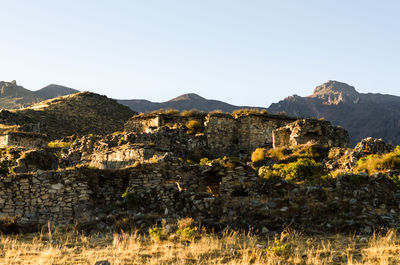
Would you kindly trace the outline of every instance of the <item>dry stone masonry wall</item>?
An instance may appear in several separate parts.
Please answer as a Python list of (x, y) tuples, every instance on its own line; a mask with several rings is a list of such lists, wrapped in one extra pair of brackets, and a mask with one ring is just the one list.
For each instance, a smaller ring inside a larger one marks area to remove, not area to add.
[(26, 148), (42, 148), (47, 147), (48, 141), (48, 140), (47, 136), (42, 134), (30, 132), (8, 132), (8, 133), (0, 135), (0, 148), (8, 147), (12, 146)]
[[(334, 224), (328, 222), (331, 212), (326, 212), (326, 207), (312, 208), (309, 203), (317, 205), (326, 203), (328, 198), (337, 198), (338, 208), (358, 206), (352, 213), (366, 213), (355, 222), (355, 214), (346, 219), (354, 227), (372, 217), (371, 227), (377, 225), (377, 218), (376, 207), (385, 204), (386, 223), (395, 222), (398, 205), (394, 205), (396, 191), (382, 181), (376, 192), (385, 191), (385, 197), (369, 198), (360, 197), (360, 202), (349, 201), (355, 187), (344, 185), (329, 184), (327, 194), (321, 194), (310, 189), (281, 180), (269, 184), (258, 176), (256, 169), (236, 158), (213, 163), (206, 159), (200, 164), (191, 162), (206, 158), (229, 156), (247, 158), (256, 147), (271, 147), (281, 134), (285, 136), (282, 145), (295, 145), (314, 141), (323, 145), (345, 147), (348, 142), (348, 135), (328, 122), (315, 120), (299, 120), (277, 115), (257, 114), (235, 117), (229, 114), (214, 113), (209, 115), (179, 116), (174, 115), (134, 116), (125, 125), (125, 131), (105, 136), (86, 136), (76, 139), (68, 148), (35, 150), (23, 152), (14, 173), (3, 174), (0, 183), (0, 213), (2, 218), (16, 218), (18, 224), (24, 227), (32, 227), (52, 222), (59, 224), (71, 224), (75, 222), (100, 229), (114, 229), (119, 221), (132, 218), (135, 226), (143, 228), (151, 224), (150, 219), (175, 219), (190, 216), (205, 224), (217, 227), (229, 225), (245, 228), (251, 227), (270, 229), (295, 223), (301, 226), (308, 224), (312, 218), (318, 218), (316, 225), (336, 229), (342, 224), (340, 219)], [(204, 130), (190, 134), (185, 125), (193, 119), (204, 126)], [(36, 156), (49, 160), (58, 159), (53, 166), (47, 167)], [(365, 201), (375, 199), (378, 205), (371, 208), (362, 205)], [(369, 180), (364, 187), (371, 189), (370, 182), (376, 180)]]
[(177, 115), (168, 115), (164, 114), (147, 116), (133, 116), (125, 125), (125, 131), (138, 134), (151, 132), (155, 132), (167, 124), (181, 124), (182, 127), (187, 121), (192, 119), (200, 122), (204, 122), (205, 132), (205, 141), (204, 146), (207, 146), (211, 155), (215, 157), (222, 156), (240, 156), (248, 154), (258, 147), (278, 147), (300, 145), (311, 141), (323, 145), (339, 147), (348, 147), (348, 134), (344, 129), (333, 126), (327, 121), (312, 119), (298, 119), (279, 115), (263, 114), (251, 114), (235, 117), (229, 114), (219, 113), (210, 113), (206, 117), (202, 116), (184, 117)]

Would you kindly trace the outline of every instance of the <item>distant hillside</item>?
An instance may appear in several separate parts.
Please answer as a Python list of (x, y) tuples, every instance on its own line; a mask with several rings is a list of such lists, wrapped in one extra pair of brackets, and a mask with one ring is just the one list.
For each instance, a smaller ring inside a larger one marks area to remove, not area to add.
[(39, 97), (44, 100), (50, 99), (58, 97), (72, 94), (81, 92), (78, 90), (67, 87), (54, 84), (51, 84), (39, 90), (35, 91), (32, 91)]
[(51, 139), (56, 139), (75, 134), (76, 135), (98, 134), (102, 135), (123, 130), (124, 124), (131, 116), (135, 114), (131, 109), (118, 103), (114, 100), (94, 93), (84, 92), (56, 98), (44, 101), (29, 107), (9, 112), (4, 111), (0, 113), (0, 119), (4, 125), (12, 125), (16, 124), (26, 128), (33, 127), (38, 124), (42, 133), (47, 133)]
[(28, 106), (35, 103), (40, 102), (42, 99), (37, 95), (33, 92), (29, 90), (17, 85), (16, 81), (6, 82), (0, 81), (0, 109), (16, 109)]
[(145, 100), (140, 100), (136, 99), (130, 100), (116, 100), (120, 103), (129, 107), (133, 110), (139, 112), (147, 112), (160, 109), (167, 109), (171, 108), (179, 110), (179, 111), (195, 109), (203, 111), (208, 112), (215, 110), (221, 110), (224, 112), (231, 112), (234, 110), (244, 108), (251, 108), (244, 106), (237, 106), (233, 105), (220, 101), (216, 100), (212, 100), (206, 99), (198, 95), (193, 93), (188, 93), (190, 94), (185, 94), (165, 102), (158, 103)]
[(16, 81), (8, 82), (0, 81), (0, 109), (17, 109), (29, 106), (44, 100), (76, 93), (80, 92), (74, 89), (62, 86), (52, 84), (45, 87), (41, 89), (36, 91), (32, 91), (25, 88), (17, 85)]
[(362, 139), (370, 136), (383, 139), (394, 144), (400, 144), (400, 97), (389, 95), (375, 94), (367, 93), (369, 94), (358, 93), (355, 88), (347, 84), (335, 81), (329, 81), (320, 86), (316, 87), (312, 95), (305, 97), (301, 97), (296, 95), (288, 97), (283, 100), (273, 104), (267, 109), (271, 112), (285, 112), (291, 116), (297, 116), (323, 118), (343, 127), (349, 131), (351, 144), (354, 144)]

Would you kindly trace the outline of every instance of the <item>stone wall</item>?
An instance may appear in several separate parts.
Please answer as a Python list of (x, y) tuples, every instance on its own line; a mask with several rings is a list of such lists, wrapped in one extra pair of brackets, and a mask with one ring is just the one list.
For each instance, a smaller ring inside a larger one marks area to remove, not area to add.
[(0, 147), (3, 148), (8, 146), (8, 135), (6, 134), (2, 134), (4, 135), (0, 135)]
[(236, 120), (232, 116), (228, 114), (221, 114), (215, 113), (208, 116), (205, 123), (205, 133), (206, 137), (207, 145), (210, 150), (211, 154), (218, 157), (220, 154), (229, 155), (237, 154), (238, 148), (238, 128)]
[(158, 116), (148, 116), (146, 117), (134, 116), (128, 120), (125, 124), (123, 129), (127, 132), (142, 133), (149, 133), (153, 131), (159, 127), (160, 125), (160, 117)]
[[(212, 157), (235, 156), (243, 158), (248, 158), (252, 151), (259, 147), (268, 147), (266, 148), (298, 145), (312, 141), (324, 145), (342, 147), (348, 146), (348, 135), (346, 131), (340, 128), (332, 126), (330, 122), (312, 119), (298, 119), (280, 115), (262, 114), (249, 114), (235, 117), (230, 114), (216, 113), (212, 113), (204, 117), (204, 115), (192, 116), (167, 115), (163, 114), (152, 116), (135, 116), (130, 119), (125, 126), (125, 131), (140, 135), (152, 131), (148, 134), (157, 134), (159, 130), (165, 127), (181, 128), (180, 132), (184, 132), (186, 122), (192, 119), (204, 122), (204, 132), (205, 138), (197, 137), (197, 140), (206, 140), (201, 146), (208, 150), (201, 153), (207, 153)], [(168, 138), (163, 140), (160, 138), (156, 142), (158, 146), (167, 146), (162, 142), (168, 142)], [(186, 142), (186, 138), (182, 136), (182, 142)]]
[[(314, 186), (290, 183), (280, 179), (262, 180), (253, 169), (239, 162), (227, 166), (217, 165), (195, 165), (184, 163), (178, 160), (168, 160), (157, 163), (140, 165), (132, 168), (117, 170), (100, 170), (88, 168), (57, 171), (40, 171), (29, 174), (14, 174), (3, 178), (0, 184), (0, 218), (15, 217), (17, 224), (28, 229), (34, 229), (49, 222), (57, 224), (70, 224), (77, 222), (84, 227), (99, 229), (118, 229), (118, 224), (125, 219), (131, 220), (136, 227), (147, 229), (163, 219), (175, 221), (184, 217), (192, 217), (203, 225), (220, 228), (225, 227), (252, 228), (266, 231), (290, 227), (312, 231), (344, 231), (348, 230), (372, 232), (375, 228), (396, 226), (400, 220), (398, 213), (398, 188), (384, 176), (358, 176), (356, 186), (352, 176), (339, 176), (334, 183), (319, 184)], [(122, 199), (127, 187), (130, 195)]]
[(183, 127), (188, 121), (193, 120), (199, 121), (202, 125), (204, 122), (205, 114), (200, 113), (189, 116), (187, 116), (168, 114), (154, 114), (136, 115), (129, 119), (125, 124), (124, 129), (126, 132), (143, 133), (149, 133), (153, 132), (160, 127), (165, 126), (170, 128), (174, 128)]
[(0, 184), (0, 214), (3, 218), (7, 216), (12, 217), (16, 216), (20, 217), (19, 222), (24, 225), (33, 224), (46, 224), (48, 221), (60, 224), (67, 223), (72, 223), (74, 220), (74, 208), (81, 204), (89, 201), (91, 192), (87, 183), (79, 182), (74, 172), (63, 173), (51, 172), (43, 172), (39, 174), (18, 174), (5, 177)]
[(244, 174), (244, 170), (228, 170), (223, 167), (215, 167), (185, 164), (177, 160), (152, 164), (143, 164), (133, 168), (111, 171), (84, 168), (72, 170), (54, 171), (39, 171), (35, 173), (15, 174), (5, 177), (0, 184), (0, 218), (11, 217), (17, 217), (18, 224), (26, 226), (39, 224), (43, 225), (52, 222), (58, 224), (70, 224), (76, 221), (85, 224), (98, 221), (111, 211), (122, 210), (115, 207), (122, 199), (122, 195), (129, 186), (139, 201), (134, 205), (127, 205), (133, 209), (143, 212), (159, 213), (168, 216), (195, 216), (201, 220), (218, 220), (220, 215), (219, 206), (221, 200), (225, 194), (232, 194), (231, 190), (235, 185), (226, 184), (219, 197), (219, 187), (223, 176), (230, 176), (225, 180), (237, 182)]
[(294, 121), (296, 119), (292, 118), (265, 114), (251, 114), (249, 115), (242, 116), (237, 119), (238, 122), (239, 148), (242, 153), (251, 153), (255, 148), (260, 147), (272, 147), (273, 137), (272, 135), (274, 130)]
[(25, 148), (42, 148), (47, 147), (48, 143), (48, 140), (46, 135), (30, 132), (9, 132), (0, 136), (0, 148), (2, 148), (12, 146), (20, 147)]
[(152, 159), (156, 160), (161, 158), (167, 153), (162, 151), (157, 150), (154, 146), (136, 145), (124, 145), (124, 146), (113, 148), (106, 151), (108, 152), (93, 152), (92, 154), (82, 157), (83, 160), (89, 162), (89, 166), (101, 169), (113, 169), (122, 168), (133, 165), (137, 162), (147, 162)]
[(348, 147), (349, 140), (349, 136), (347, 132), (343, 129), (339, 127), (332, 126), (330, 122), (321, 120), (311, 119), (299, 119), (294, 122), (273, 131), (273, 147), (276, 148), (288, 146), (293, 146), (310, 143), (311, 142), (315, 144), (332, 147)]
[(62, 165), (66, 167), (81, 164), (89, 164), (90, 166), (102, 169), (111, 169), (122, 168), (133, 165), (137, 162), (154, 162), (171, 155), (185, 159), (194, 160), (198, 161), (202, 158), (210, 156), (206, 144), (206, 139), (204, 135), (191, 135), (181, 128), (177, 129), (170, 129), (167, 127), (161, 127), (153, 133), (131, 133), (116, 135), (110, 135), (106, 137), (94, 136), (88, 136), (77, 139), (66, 152), (63, 156)]

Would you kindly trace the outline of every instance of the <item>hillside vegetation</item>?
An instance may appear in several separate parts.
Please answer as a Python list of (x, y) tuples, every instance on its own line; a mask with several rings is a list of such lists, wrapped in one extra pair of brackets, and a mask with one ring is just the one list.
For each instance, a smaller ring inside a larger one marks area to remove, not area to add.
[(102, 135), (116, 131), (122, 130), (126, 121), (135, 113), (127, 107), (117, 103), (116, 101), (94, 93), (84, 92), (56, 98), (40, 102), (29, 107), (13, 111), (8, 115), (4, 115), (3, 124), (15, 124), (27, 127), (27, 124), (39, 125), (41, 133), (46, 133), (50, 139), (56, 139), (72, 135), (77, 135), (98, 134)]

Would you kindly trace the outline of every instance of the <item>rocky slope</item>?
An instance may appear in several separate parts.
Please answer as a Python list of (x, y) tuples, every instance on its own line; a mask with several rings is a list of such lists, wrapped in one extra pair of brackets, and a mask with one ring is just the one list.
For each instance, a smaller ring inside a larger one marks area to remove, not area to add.
[(42, 99), (45, 100), (76, 93), (78, 93), (81, 91), (67, 87), (54, 84), (51, 84), (39, 90), (33, 92), (37, 95)]
[(70, 88), (53, 84), (47, 86), (41, 89), (36, 91), (32, 91), (25, 88), (17, 85), (16, 80), (9, 82), (0, 81), (0, 109), (17, 109), (30, 106), (34, 104), (44, 100), (76, 93), (80, 91)]
[(37, 131), (48, 134), (50, 139), (55, 139), (70, 135), (101, 134), (105, 134), (123, 130), (124, 123), (135, 113), (127, 107), (117, 103), (116, 101), (94, 93), (86, 92), (82, 92), (76, 94), (60, 97), (53, 99), (47, 100), (26, 108), (12, 111), (2, 111), (0, 114), (0, 122), (3, 126), (12, 125), (22, 126), (24, 131)]
[(22, 87), (17, 85), (16, 81), (6, 82), (0, 81), (0, 108), (5, 109), (15, 109), (31, 105), (31, 104), (36, 103), (42, 100), (38, 95), (33, 92)]
[(164, 109), (168, 109), (172, 108), (180, 111), (187, 110), (195, 109), (203, 111), (208, 112), (215, 110), (220, 110), (224, 112), (231, 112), (238, 109), (245, 108), (251, 108), (244, 106), (237, 106), (233, 105), (220, 101), (216, 100), (212, 100), (206, 99), (198, 95), (193, 93), (188, 93), (190, 94), (185, 94), (172, 99), (166, 102), (159, 103), (153, 102), (146, 100), (140, 100), (136, 99), (130, 100), (118, 100), (119, 103), (129, 106), (133, 110), (139, 112), (147, 112), (155, 110)]
[(296, 95), (288, 97), (283, 100), (273, 104), (267, 109), (271, 112), (285, 112), (291, 116), (297, 116), (323, 118), (348, 130), (350, 134), (350, 141), (353, 145), (362, 139), (368, 137), (382, 138), (385, 140), (394, 144), (400, 144), (400, 136), (399, 132), (400, 126), (400, 97), (390, 95), (374, 94), (369, 93), (365, 94), (357, 92), (355, 88), (347, 84), (335, 81), (330, 81), (320, 86), (316, 87), (313, 94), (306, 97), (301, 97)]

